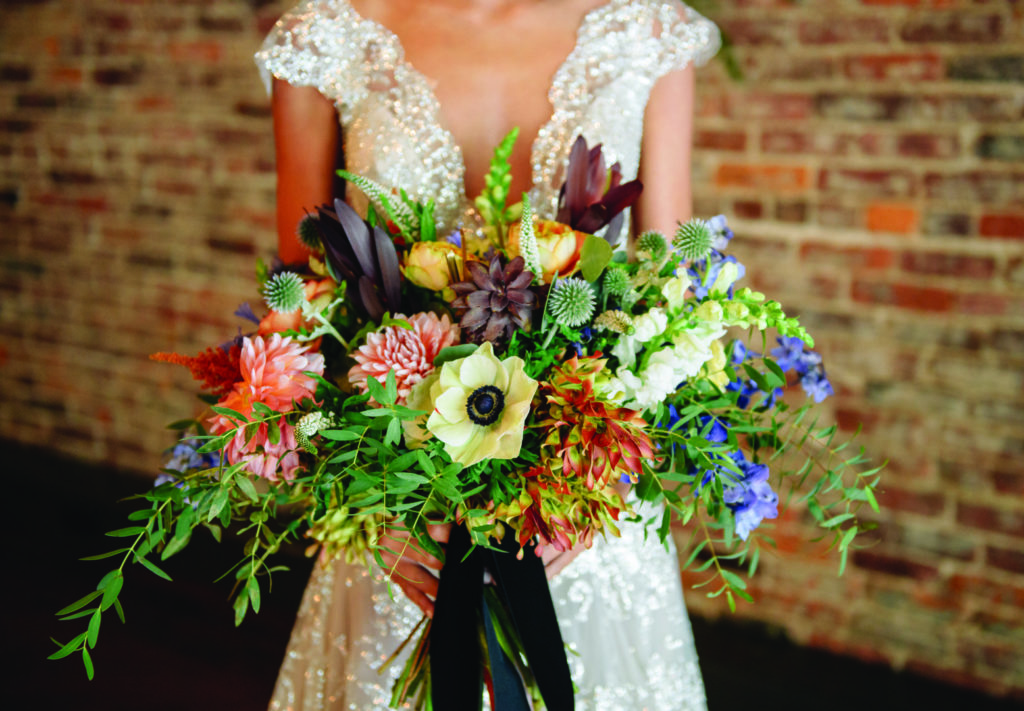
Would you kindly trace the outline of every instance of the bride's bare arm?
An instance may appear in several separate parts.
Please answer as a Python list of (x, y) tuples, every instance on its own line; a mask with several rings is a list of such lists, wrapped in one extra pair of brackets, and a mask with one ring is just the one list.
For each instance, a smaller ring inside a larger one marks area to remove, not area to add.
[(277, 175), (277, 226), (279, 255), (285, 263), (306, 261), (308, 254), (296, 237), (296, 226), (306, 211), (333, 199), (332, 187), (337, 147), (337, 116), (333, 104), (313, 87), (296, 87), (275, 78), (273, 85), (272, 103)]
[(692, 216), (691, 159), (692, 146), (695, 73), (692, 65), (662, 77), (654, 86), (646, 109), (639, 175), (644, 187), (633, 213), (635, 235), (650, 230), (659, 230), (671, 239), (678, 221), (684, 222)]
[[(312, 87), (296, 87), (275, 78), (273, 85), (272, 105), (276, 158), (277, 188), (277, 224), (279, 256), (285, 263), (302, 262), (309, 256), (296, 236), (296, 226), (307, 210), (332, 200), (338, 133), (336, 112), (332, 103)], [(432, 614), (437, 590), (437, 579), (432, 571), (440, 569), (441, 561), (421, 551), (403, 532), (393, 532), (383, 556), (387, 573), (409, 598), (427, 614)], [(431, 535), (441, 542), (447, 542), (448, 529), (444, 527), (431, 527)]]

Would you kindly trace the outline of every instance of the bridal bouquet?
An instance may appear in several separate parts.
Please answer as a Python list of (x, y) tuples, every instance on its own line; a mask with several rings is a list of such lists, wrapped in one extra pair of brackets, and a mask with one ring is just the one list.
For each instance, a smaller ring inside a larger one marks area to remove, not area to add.
[[(120, 592), (128, 562), (167, 577), (157, 563), (183, 550), (198, 528), (219, 539), (225, 529), (245, 539), (245, 556), (236, 569), (235, 621), (260, 608), (261, 593), (279, 567), (270, 558), (283, 542), (304, 536), (323, 559), (378, 560), (391, 532), (399, 530), (454, 569), (477, 551), (505, 551), (483, 567), (498, 575), (506, 560), (537, 561), (534, 543), (565, 550), (617, 532), (619, 521), (641, 518), (665, 540), (674, 516), (695, 532), (689, 564), (706, 573), (709, 595), (748, 599), (744, 574), (755, 574), (765, 521), (777, 516), (780, 491), (796, 491), (844, 562), (856, 534), (866, 526), (855, 517), (861, 503), (875, 508), (876, 469), (856, 472), (864, 455), (845, 456), (832, 427), (817, 429), (808, 410), (833, 392), (809, 334), (774, 301), (740, 284), (745, 268), (727, 252), (732, 235), (723, 216), (681, 224), (675, 234), (643, 233), (630, 252), (621, 242), (624, 211), (641, 193), (639, 181), (622, 183), (617, 164), (607, 169), (599, 148), (576, 141), (554, 221), (537, 216), (528, 198), (509, 206), (511, 133), (496, 150), (486, 189), (476, 201), (482, 228), (439, 234), (432, 206), (352, 174), (343, 175), (371, 201), (366, 220), (340, 200), (304, 218), (298, 233), (312, 255), (300, 269), (262, 269), (258, 280), (267, 311), (261, 318), (246, 304), (236, 314), (253, 322), (248, 334), (196, 355), (156, 354), (153, 358), (187, 366), (202, 383), (209, 411), (171, 426), (182, 433), (158, 486), (143, 494), (129, 526), (108, 534), (125, 544), (97, 557), (118, 561), (92, 592), (58, 613), (66, 619), (88, 618), (87, 629), (55, 651), (54, 658), (80, 652), (88, 673), (103, 613), (112, 607), (121, 616)], [(501, 648), (529, 683), (541, 669), (504, 608), (518, 603), (489, 594), (487, 607)], [(418, 639), (393, 698), (430, 704), (430, 633)], [(428, 523), (454, 522), (466, 540), (443, 551), (428, 534)], [(809, 399), (797, 408), (785, 402), (782, 391), (798, 381)], [(444, 572), (434, 628), (440, 624), (446, 585)]]

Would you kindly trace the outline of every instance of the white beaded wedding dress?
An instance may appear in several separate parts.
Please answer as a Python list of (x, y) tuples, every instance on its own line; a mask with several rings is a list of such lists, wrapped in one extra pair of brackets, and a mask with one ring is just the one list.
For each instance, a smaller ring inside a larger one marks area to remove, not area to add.
[[(267, 82), (274, 76), (297, 86), (313, 86), (335, 103), (343, 128), (346, 169), (388, 186), (402, 186), (414, 197), (435, 197), (440, 229), (475, 226), (477, 217), (465, 195), (463, 155), (440, 122), (438, 103), (428, 80), (407, 62), (397, 37), (379, 24), (359, 16), (346, 0), (314, 0), (302, 3), (282, 17), (255, 58)], [(683, 598), (675, 549), (661, 546), (653, 535), (646, 543), (640, 525), (623, 524), (621, 538), (600, 541), (570, 564), (550, 585), (563, 638), (576, 653), (569, 655), (578, 711), (688, 711), (706, 708), (704, 692)], [(570, 146), (582, 134), (590, 146), (601, 143), (607, 163), (620, 162), (624, 182), (637, 176), (645, 106), (654, 81), (670, 71), (705, 62), (718, 50), (719, 34), (715, 25), (676, 0), (611, 0), (584, 16), (574, 49), (555, 74), (548, 94), (553, 114), (532, 145), (532, 203), (540, 217), (553, 218)], [(386, 710), (392, 683), (402, 666), (401, 657), (379, 674), (377, 668), (393, 653), (422, 615), (396, 587), (392, 597), (381, 575), (365, 566), (339, 563), (315, 567), (302, 602), (270, 706), (271, 711)], [(366, 207), (355, 189), (346, 197), (358, 209)]]

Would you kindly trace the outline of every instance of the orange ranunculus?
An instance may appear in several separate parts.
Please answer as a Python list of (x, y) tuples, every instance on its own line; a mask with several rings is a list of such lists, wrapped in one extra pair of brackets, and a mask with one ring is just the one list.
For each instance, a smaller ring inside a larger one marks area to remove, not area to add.
[(450, 277), (447, 260), (449, 256), (454, 257), (457, 265), (457, 269), (461, 271), (461, 264), (462, 260), (461, 251), (451, 243), (439, 241), (417, 242), (413, 244), (406, 258), (403, 271), (406, 278), (415, 285), (435, 291), (441, 291), (450, 285)]
[[(564, 224), (549, 220), (534, 219), (534, 227), (540, 262), (543, 273), (542, 278), (544, 283), (550, 283), (555, 275), (566, 276), (575, 271), (583, 243), (587, 234), (576, 231)], [(520, 224), (516, 222), (509, 230), (508, 248), (510, 257), (520, 256), (519, 246)]]
[[(264, 336), (287, 331), (298, 331), (303, 325), (301, 310), (297, 310), (286, 314), (282, 314), (271, 310), (260, 322), (257, 333)], [(315, 306), (322, 308), (329, 303), (337, 284), (333, 279), (327, 278), (326, 279), (306, 281), (304, 289), (306, 300)]]

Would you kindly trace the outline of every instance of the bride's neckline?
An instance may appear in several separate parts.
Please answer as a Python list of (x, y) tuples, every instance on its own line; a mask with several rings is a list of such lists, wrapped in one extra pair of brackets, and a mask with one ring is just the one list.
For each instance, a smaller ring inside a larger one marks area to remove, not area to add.
[[(384, 38), (391, 48), (395, 68), (401, 66), (410, 79), (419, 84), (423, 93), (429, 100), (432, 107), (432, 122), (451, 148), (457, 163), (461, 195), (464, 205), (473, 207), (466, 188), (466, 166), (463, 151), (442, 119), (441, 104), (434, 89), (438, 82), (419, 70), (407, 59), (405, 50), (399, 37), (381, 22), (364, 16), (355, 9), (349, 0), (341, 0), (342, 4), (346, 5), (356, 20), (372, 27)], [(626, 4), (635, 0), (606, 0), (584, 13), (577, 28), (573, 46), (549, 79), (546, 94), (550, 109), (549, 117), (540, 126), (530, 145), (530, 183), (531, 197), (540, 179), (541, 156), (537, 153), (541, 136), (554, 129), (560, 108), (557, 89), (561, 79), (569, 70), (581, 49), (587, 28), (612, 6)]]

